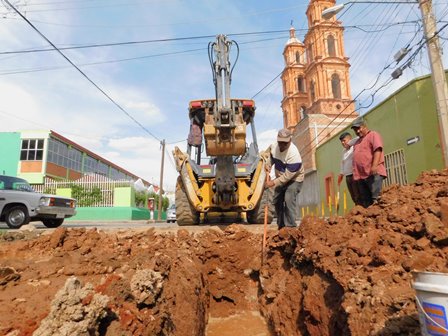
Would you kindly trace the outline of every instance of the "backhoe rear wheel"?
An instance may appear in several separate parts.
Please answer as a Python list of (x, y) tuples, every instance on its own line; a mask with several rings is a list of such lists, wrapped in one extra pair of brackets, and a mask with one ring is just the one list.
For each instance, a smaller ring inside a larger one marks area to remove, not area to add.
[(191, 205), (187, 196), (184, 185), (180, 176), (177, 179), (175, 196), (176, 208), (176, 218), (178, 226), (195, 225), (199, 224), (199, 213)]
[(247, 211), (247, 219), (250, 224), (264, 224), (264, 219), (265, 207), (267, 204), (268, 210), (268, 214), (267, 223), (269, 224), (272, 222), (275, 209), (273, 203), (272, 204), (273, 198), (273, 190), (270, 188), (264, 190), (262, 197), (260, 201), (253, 211)]

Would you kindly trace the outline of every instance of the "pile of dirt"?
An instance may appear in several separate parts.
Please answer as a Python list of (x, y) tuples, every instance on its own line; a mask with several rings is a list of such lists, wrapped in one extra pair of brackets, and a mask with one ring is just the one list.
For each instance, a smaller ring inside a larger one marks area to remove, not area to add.
[[(102, 232), (95, 230), (57, 228), (49, 235), (30, 237), (20, 232), (3, 234), (0, 246), (0, 334), (12, 336), (39, 335), (244, 335), (253, 334), (245, 328), (253, 326), (253, 316), (264, 316), (266, 335), (418, 335), (420, 331), (411, 283), (413, 270), (448, 272), (448, 171), (424, 173), (416, 184), (402, 187), (394, 186), (385, 191), (381, 201), (367, 209), (356, 207), (345, 217), (336, 217), (326, 220), (310, 217), (304, 219), (299, 229), (269, 230), (263, 263), (261, 253), (262, 235), (248, 231), (244, 225), (230, 225), (202, 231), (182, 229), (161, 233), (152, 229), (142, 232)], [(213, 327), (216, 321), (240, 316), (237, 331)]]
[[(423, 173), (415, 184), (401, 187), (393, 186), (387, 189), (379, 203), (368, 208), (356, 207), (345, 217), (332, 218), (326, 221), (306, 218), (298, 231), (282, 231), (271, 237), (267, 267), (263, 267), (261, 276), (263, 280), (262, 311), (278, 335), (421, 335), (414, 298), (415, 292), (411, 287), (412, 271), (448, 272), (448, 170)], [(281, 278), (274, 274), (283, 267), (287, 269)]]

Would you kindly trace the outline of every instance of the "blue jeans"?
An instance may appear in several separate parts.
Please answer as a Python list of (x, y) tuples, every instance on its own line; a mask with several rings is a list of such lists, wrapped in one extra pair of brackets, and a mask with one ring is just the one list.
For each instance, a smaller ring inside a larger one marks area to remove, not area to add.
[(359, 195), (359, 204), (366, 208), (372, 204), (379, 199), (381, 192), (382, 184), (384, 177), (380, 175), (376, 174), (377, 175), (371, 175), (365, 179), (357, 180), (356, 183), (358, 187)]
[(297, 197), (301, 189), (303, 182), (292, 181), (283, 186), (276, 187), (274, 191), (273, 202), (275, 207), (277, 218), (277, 224), (279, 229), (286, 226), (289, 227), (296, 227)]

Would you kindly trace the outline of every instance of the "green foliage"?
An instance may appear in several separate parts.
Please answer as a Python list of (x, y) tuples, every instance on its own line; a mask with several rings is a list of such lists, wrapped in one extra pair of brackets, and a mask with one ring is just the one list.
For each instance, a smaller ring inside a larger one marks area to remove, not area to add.
[(147, 206), (147, 201), (148, 197), (146, 192), (144, 191), (136, 191), (135, 194), (135, 202), (136, 206), (142, 208), (146, 208)]
[[(154, 209), (157, 210), (158, 210), (159, 194), (158, 194), (154, 192), (150, 192), (148, 195), (148, 198), (154, 198)], [(166, 211), (169, 205), (169, 199), (166, 197), (162, 197), (162, 211)]]
[(55, 195), (56, 193), (56, 187), (47, 187), (43, 192), (44, 194), (48, 194)]
[(92, 206), (96, 203), (102, 201), (102, 193), (100, 188), (98, 187), (93, 187), (90, 191), (83, 187), (75, 184), (71, 186), (71, 189), (72, 197), (76, 199), (77, 201), (77, 206), (80, 207), (87, 207)]

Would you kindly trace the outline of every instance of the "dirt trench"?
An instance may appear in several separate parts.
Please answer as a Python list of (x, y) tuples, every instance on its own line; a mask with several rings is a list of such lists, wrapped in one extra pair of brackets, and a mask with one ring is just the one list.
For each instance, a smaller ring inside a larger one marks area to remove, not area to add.
[(411, 282), (413, 270), (424, 271), (448, 272), (448, 170), (424, 172), (415, 184), (403, 187), (393, 186), (386, 190), (379, 204), (366, 209), (355, 207), (346, 217), (336, 217), (325, 220), (309, 217), (304, 219), (299, 229), (270, 230), (262, 265), (261, 250), (262, 236), (245, 226), (235, 224), (197, 232), (180, 229), (176, 232), (160, 233), (152, 229), (142, 232), (102, 232), (95, 229), (87, 230), (58, 228), (48, 236), (22, 231), (2, 233), (0, 243), (0, 334), (10, 336), (43, 335), (201, 335), (209, 336), (224, 335), (420, 335), (420, 330)]

